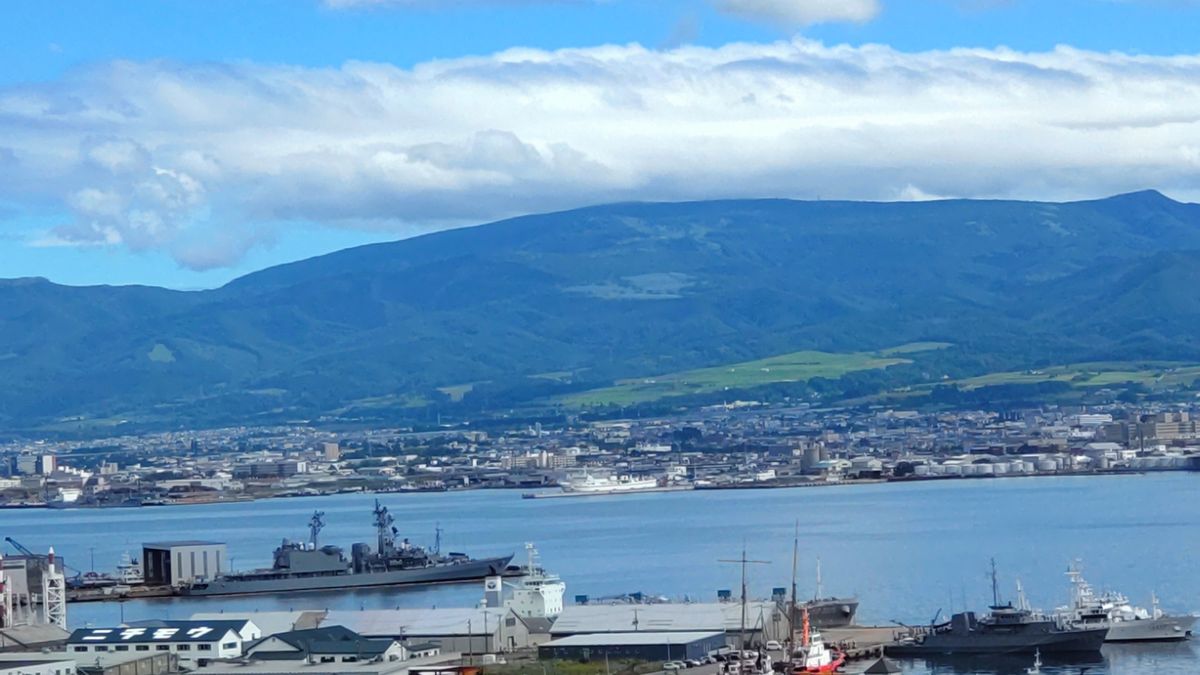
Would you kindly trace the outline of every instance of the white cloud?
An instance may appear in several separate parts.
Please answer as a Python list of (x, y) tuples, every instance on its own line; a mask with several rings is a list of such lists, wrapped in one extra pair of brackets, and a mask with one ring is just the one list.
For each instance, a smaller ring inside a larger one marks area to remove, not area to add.
[[(790, 28), (825, 22), (864, 22), (875, 18), (881, 10), (880, 0), (704, 0), (723, 12), (754, 21), (767, 22)], [(587, 3), (601, 3), (607, 0), (322, 0), (325, 6), (334, 9), (378, 9), (382, 8), (403, 9), (442, 9), (467, 5), (508, 5), (515, 6), (540, 4)]]
[(879, 0), (715, 0), (716, 6), (725, 12), (754, 20), (766, 21), (789, 27), (796, 27), (825, 22), (866, 22), (876, 17), (881, 9)]
[(248, 248), (270, 242), (273, 232), (294, 222), (410, 233), (524, 213), (628, 199), (665, 200), (752, 196), (917, 199), (932, 195), (1059, 199), (1158, 187), (1177, 197), (1195, 198), (1200, 127), (1200, 57), (1131, 56), (1063, 48), (1044, 53), (976, 49), (907, 53), (880, 46), (850, 47), (795, 41), (653, 51), (635, 45), (549, 51), (517, 48), (490, 56), (427, 62), (408, 70), (381, 63), (351, 63), (327, 69), (258, 65), (184, 65), (168, 62), (118, 62), (73, 72), (57, 83), (0, 87), (0, 202), (33, 210), (56, 204), (72, 218), (44, 242), (101, 244), (168, 251), (186, 266), (209, 267), (232, 263)]

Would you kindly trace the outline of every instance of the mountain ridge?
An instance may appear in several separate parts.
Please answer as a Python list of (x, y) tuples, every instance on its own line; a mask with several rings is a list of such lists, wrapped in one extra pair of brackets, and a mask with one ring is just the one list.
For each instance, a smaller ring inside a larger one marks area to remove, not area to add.
[[(527, 404), (559, 389), (602, 386), (616, 379), (738, 362), (809, 349), (834, 352), (868, 351), (920, 340), (954, 342), (957, 352), (936, 357), (968, 365), (1018, 367), (1049, 358), (1121, 353), (1126, 348), (1165, 358), (1200, 358), (1192, 328), (1200, 328), (1200, 308), (1177, 287), (1193, 279), (1191, 260), (1200, 253), (1200, 206), (1173, 201), (1155, 190), (1064, 204), (1005, 200), (943, 200), (927, 202), (819, 202), (770, 199), (608, 204), (516, 218), (349, 249), (252, 272), (217, 288), (189, 292), (148, 286), (63, 286), (48, 281), (0, 280), (0, 373), (11, 386), (0, 394), (0, 429), (77, 416), (152, 418), (163, 424), (200, 424), (261, 419), (317, 417), (367, 399), (448, 403), (440, 388), (485, 381), (461, 402), (472, 409)], [(570, 381), (534, 381), (548, 372), (570, 372)], [(403, 416), (412, 410), (398, 406), (385, 414)]]

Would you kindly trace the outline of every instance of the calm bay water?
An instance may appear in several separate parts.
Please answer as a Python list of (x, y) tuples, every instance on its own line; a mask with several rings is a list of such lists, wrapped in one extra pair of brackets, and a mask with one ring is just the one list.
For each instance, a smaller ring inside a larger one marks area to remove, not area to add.
[[(750, 569), (750, 594), (764, 598), (790, 581), (793, 522), (800, 520), (801, 590), (811, 595), (816, 557), (821, 559), (826, 593), (859, 595), (862, 623), (926, 623), (937, 613), (982, 608), (989, 602), (988, 558), (997, 558), (1003, 592), (1010, 596), (1019, 577), (1034, 605), (1047, 609), (1067, 603), (1068, 589), (1063, 573), (1070, 559), (1083, 559), (1086, 576), (1097, 587), (1118, 589), (1145, 606), (1155, 591), (1168, 611), (1200, 611), (1200, 577), (1196, 563), (1200, 547), (1200, 474), (1175, 473), (1140, 476), (1033, 478), (801, 489), (666, 493), (571, 499), (523, 500), (515, 490), (379, 496), (395, 515), (401, 534), (419, 543), (432, 543), (436, 526), (444, 528), (443, 548), (479, 555), (513, 552), (522, 560), (524, 541), (537, 544), (545, 564), (567, 580), (569, 598), (579, 593), (597, 596), (639, 591), (681, 599), (714, 600), (718, 589), (737, 589), (739, 568), (717, 560), (737, 557), (744, 543), (750, 557), (771, 562)], [(370, 519), (374, 495), (346, 495), (216, 505), (133, 509), (0, 511), (0, 533), (41, 552), (52, 544), (72, 567), (87, 570), (94, 554), (97, 570), (110, 571), (125, 550), (137, 556), (142, 542), (190, 538), (225, 540), (235, 568), (268, 566), (281, 537), (307, 538), (306, 522), (316, 508), (327, 513), (322, 542), (344, 545), (375, 538)], [(197, 611), (462, 606), (478, 600), (482, 584), (434, 588), (199, 600), (162, 600), (74, 605), (68, 610), (73, 626), (144, 618), (184, 618)], [(1048, 666), (1047, 673), (1200, 673), (1200, 653), (1191, 644), (1106, 648), (1104, 662)], [(1028, 663), (934, 665), (907, 663), (911, 673), (1020, 673)]]

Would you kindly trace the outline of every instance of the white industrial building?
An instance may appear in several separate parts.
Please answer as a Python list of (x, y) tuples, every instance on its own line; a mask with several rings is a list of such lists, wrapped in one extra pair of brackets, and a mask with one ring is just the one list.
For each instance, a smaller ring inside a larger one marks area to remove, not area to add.
[(341, 625), (367, 637), (386, 637), (404, 641), (435, 643), (443, 652), (458, 652), (466, 654), (478, 654), (507, 652), (530, 647), (530, 630), (527, 621), (508, 608), (436, 608), (352, 611), (329, 611), (322, 625)]
[(142, 566), (146, 583), (150, 585), (168, 585), (178, 587), (198, 581), (206, 581), (211, 580), (225, 572), (228, 561), (225, 543), (196, 540), (184, 540), (148, 543), (143, 544), (143, 557)]
[[(733, 602), (721, 603), (688, 603), (591, 605), (585, 604), (567, 606), (552, 625), (551, 636), (556, 639), (570, 636), (605, 633), (654, 632), (723, 632), (733, 641), (742, 629), (742, 604)], [(787, 616), (774, 601), (751, 601), (746, 604), (745, 629), (747, 640), (753, 642), (786, 639), (788, 633)]]
[(77, 629), (67, 640), (67, 655), (84, 662), (91, 654), (154, 652), (175, 653), (181, 666), (202, 665), (214, 659), (226, 659), (240, 657), (247, 642), (261, 638), (261, 632), (252, 622), (243, 620), (220, 621), (147, 621), (140, 624), (114, 627)]

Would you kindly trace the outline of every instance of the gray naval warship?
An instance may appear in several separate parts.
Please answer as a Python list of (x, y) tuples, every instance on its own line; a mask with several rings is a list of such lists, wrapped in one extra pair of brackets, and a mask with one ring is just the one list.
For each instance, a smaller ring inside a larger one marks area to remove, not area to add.
[(309, 522), (310, 538), (308, 542), (292, 542), (285, 539), (274, 553), (274, 563), (271, 568), (225, 574), (210, 581), (196, 583), (182, 589), (181, 594), (191, 596), (214, 596), (336, 590), (417, 584), (440, 584), (473, 581), (506, 574), (513, 554), (476, 560), (462, 553), (440, 554), (440, 541), (432, 550), (409, 543), (407, 539), (397, 541), (398, 533), (392, 515), (376, 500), (373, 513), (378, 547), (374, 552), (367, 543), (353, 543), (349, 560), (338, 546), (318, 546), (318, 534), (324, 526), (323, 513), (317, 511)]
[(1000, 602), (993, 563), (992, 577), (993, 603), (987, 616), (979, 617), (973, 612), (955, 613), (948, 622), (914, 630), (894, 645), (886, 648), (887, 656), (955, 657), (962, 656), (1012, 654), (1074, 655), (1099, 654), (1109, 628), (1074, 625), (1033, 611), (1025, 600), (1023, 592), (1018, 589), (1018, 606)]
[(814, 597), (805, 603), (797, 603), (793, 608), (792, 617), (793, 625), (800, 625), (803, 612), (807, 611), (811, 625), (819, 629), (838, 628), (853, 625), (859, 602), (856, 597), (848, 597), (824, 596), (824, 588), (822, 580), (821, 562), (818, 557), (816, 564), (816, 585)]
[(1144, 642), (1181, 641), (1190, 638), (1197, 617), (1189, 615), (1169, 615), (1159, 610), (1157, 598), (1152, 596), (1151, 610), (1135, 606), (1125, 596), (1113, 591), (1098, 593), (1084, 580), (1078, 562), (1074, 562), (1068, 567), (1067, 575), (1071, 582), (1071, 605), (1059, 609), (1057, 614), (1060, 619), (1075, 625), (1089, 627), (1108, 627), (1106, 642)]

